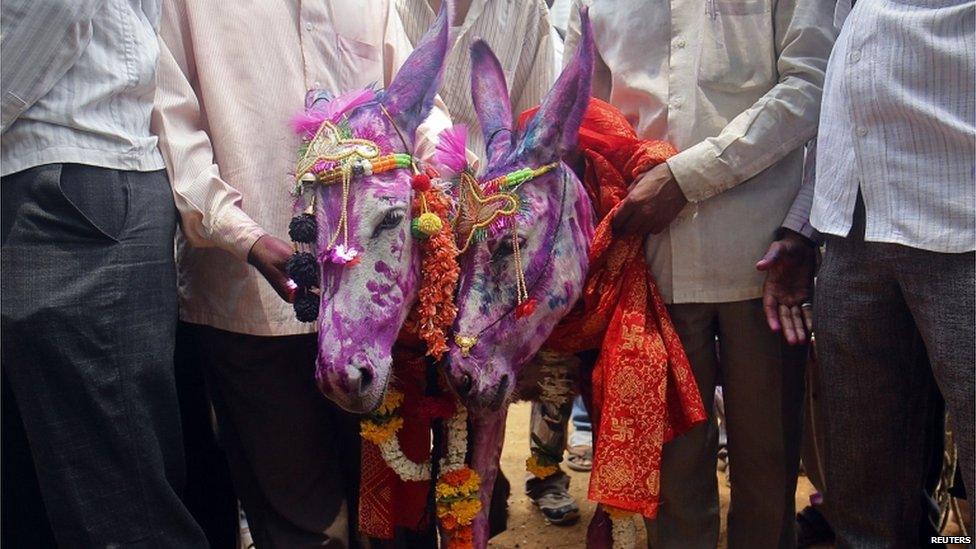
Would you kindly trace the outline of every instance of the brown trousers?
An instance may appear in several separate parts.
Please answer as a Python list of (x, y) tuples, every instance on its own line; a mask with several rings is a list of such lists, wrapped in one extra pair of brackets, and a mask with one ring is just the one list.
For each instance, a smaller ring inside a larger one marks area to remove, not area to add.
[(713, 403), (717, 379), (721, 374), (727, 423), (732, 497), (728, 519), (728, 547), (733, 548), (795, 548), (795, 494), (802, 428), (805, 347), (789, 347), (779, 335), (768, 329), (759, 299), (729, 303), (673, 305), (668, 309), (689, 358), (709, 420), (665, 445), (662, 460), (661, 504), (657, 519), (646, 522), (650, 548), (713, 549), (718, 545), (720, 526), (716, 463), (718, 436)]

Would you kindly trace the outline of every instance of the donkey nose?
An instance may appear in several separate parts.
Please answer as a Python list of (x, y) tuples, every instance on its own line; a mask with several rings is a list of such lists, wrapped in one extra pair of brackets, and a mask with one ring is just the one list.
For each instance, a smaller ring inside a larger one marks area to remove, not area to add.
[(368, 367), (349, 365), (346, 366), (346, 376), (351, 386), (354, 388), (358, 387), (360, 391), (366, 390), (372, 382), (374, 378), (372, 371)]

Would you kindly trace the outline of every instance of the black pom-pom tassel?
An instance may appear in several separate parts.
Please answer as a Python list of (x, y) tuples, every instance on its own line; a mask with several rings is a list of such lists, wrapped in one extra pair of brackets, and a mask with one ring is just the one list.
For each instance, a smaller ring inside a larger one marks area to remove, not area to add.
[(319, 306), (319, 297), (309, 292), (305, 292), (297, 296), (293, 304), (294, 309), (297, 319), (302, 322), (312, 322), (316, 320), (318, 316)]
[(292, 241), (300, 243), (314, 243), (317, 239), (317, 223), (315, 215), (304, 213), (292, 218), (289, 225), (289, 235)]
[(295, 252), (289, 259), (286, 265), (286, 272), (293, 281), (300, 286), (311, 287), (319, 285), (319, 266), (313, 254), (306, 252)]

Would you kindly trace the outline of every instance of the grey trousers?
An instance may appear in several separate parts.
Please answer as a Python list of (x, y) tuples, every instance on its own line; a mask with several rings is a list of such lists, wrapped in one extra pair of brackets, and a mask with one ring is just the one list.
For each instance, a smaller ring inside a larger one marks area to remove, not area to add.
[(657, 519), (646, 522), (650, 548), (713, 549), (718, 545), (720, 525), (716, 464), (718, 433), (713, 410), (716, 381), (721, 372), (728, 432), (728, 448), (731, 471), (731, 502), (728, 519), (728, 547), (733, 548), (795, 548), (795, 494), (801, 438), (805, 347), (791, 347), (767, 327), (760, 300), (727, 303), (674, 305), (668, 309), (690, 360), (709, 421), (666, 444), (662, 455), (661, 502)]
[[(827, 504), (839, 547), (875, 548), (915, 546), (922, 509), (919, 503), (930, 458), (927, 425), (931, 425), (933, 398), (932, 384), (936, 382), (946, 403), (959, 452), (959, 463), (968, 492), (972, 493), (974, 465), (974, 321), (974, 253), (948, 254), (931, 252), (894, 244), (864, 242), (864, 210), (858, 207), (849, 237), (828, 237), (825, 258), (818, 277), (815, 305), (817, 343), (822, 371), (821, 395), (825, 436), (824, 460)], [(919, 353), (927, 353), (928, 361), (919, 359)]]
[(314, 381), (315, 356), (317, 352), (316, 335), (261, 337), (224, 331), (206, 326), (182, 323), (180, 334), (184, 357), (204, 372), (217, 420), (218, 439), (226, 453), (233, 483), (245, 511), (255, 545), (258, 549), (343, 548), (355, 546), (356, 503), (360, 459), (359, 454), (358, 418), (341, 410), (319, 392)]
[[(71, 548), (101, 547), (206, 547), (206, 539), (177, 496), (184, 480), (184, 460), (173, 364), (177, 303), (173, 246), (176, 212), (165, 172), (128, 172), (70, 164), (51, 164), (19, 172), (2, 179), (2, 249), (2, 367), (23, 423), (48, 517), (59, 546)], [(21, 522), (3, 524), (5, 541), (11, 530), (26, 527)], [(4, 446), (15, 444), (4, 431)]]

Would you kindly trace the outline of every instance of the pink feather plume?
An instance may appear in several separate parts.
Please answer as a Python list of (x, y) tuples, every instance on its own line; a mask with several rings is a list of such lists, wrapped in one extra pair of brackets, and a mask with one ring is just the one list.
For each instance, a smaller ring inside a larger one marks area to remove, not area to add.
[(312, 107), (295, 116), (292, 120), (292, 126), (297, 133), (308, 138), (314, 135), (324, 121), (337, 123), (342, 115), (366, 103), (375, 99), (375, 91), (370, 89), (362, 89), (341, 95), (319, 106)]
[(443, 130), (439, 135), (438, 143), (436, 146), (434, 159), (440, 168), (452, 172), (454, 176), (464, 170), (468, 165), (466, 150), (467, 132), (467, 127), (462, 124)]

